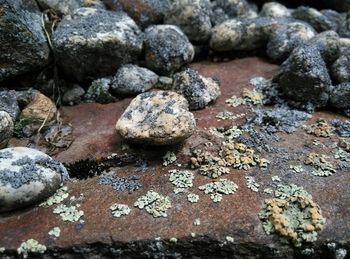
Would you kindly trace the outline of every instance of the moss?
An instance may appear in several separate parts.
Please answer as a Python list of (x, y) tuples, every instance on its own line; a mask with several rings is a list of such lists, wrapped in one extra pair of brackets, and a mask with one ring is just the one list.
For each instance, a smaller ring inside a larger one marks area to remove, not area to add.
[(254, 192), (258, 192), (259, 190), (260, 185), (255, 181), (254, 177), (249, 176), (245, 176), (247, 187)]
[(59, 227), (55, 227), (49, 231), (48, 234), (51, 236), (55, 237), (59, 237), (61, 232), (61, 231)]
[(327, 121), (323, 119), (318, 119), (315, 123), (305, 127), (305, 131), (309, 134), (316, 135), (314, 136), (321, 137), (329, 137), (333, 134), (334, 130), (334, 127), (327, 123)]
[(150, 190), (144, 195), (138, 198), (136, 202), (135, 201), (134, 206), (140, 208), (140, 209), (144, 209), (155, 218), (160, 217), (167, 217), (167, 213), (166, 213), (169, 208), (171, 208), (171, 203), (169, 198), (165, 196), (163, 196), (152, 190)]
[(186, 191), (189, 188), (193, 186), (193, 182), (194, 176), (192, 172), (185, 170), (170, 170), (169, 172), (171, 173), (169, 177), (169, 181), (176, 187), (174, 190), (175, 193), (178, 193)]
[(14, 129), (13, 133), (14, 137), (19, 138), (23, 138), (24, 136), (24, 131), (23, 133), (24, 128), (31, 124), (35, 122), (35, 121), (31, 119), (25, 118), (26, 119), (21, 119), (15, 122)]
[(74, 222), (79, 221), (84, 214), (85, 213), (81, 210), (78, 210), (79, 206), (80, 206), (79, 204), (74, 206), (67, 206), (63, 204), (58, 205), (53, 211), (54, 214), (58, 214), (64, 222), (65, 221)]
[(192, 193), (191, 193), (187, 195), (187, 200), (192, 203), (197, 203), (199, 200), (199, 195), (194, 194)]
[(168, 151), (163, 157), (163, 166), (168, 166), (170, 164), (174, 164), (172, 163), (176, 162), (177, 158), (175, 154), (176, 153), (174, 153), (170, 151)]
[(64, 186), (59, 189), (58, 189), (54, 195), (48, 198), (48, 200), (47, 200), (39, 205), (39, 206), (44, 207), (52, 206), (52, 205), (61, 203), (63, 201), (69, 196), (68, 189), (68, 187), (66, 186)]
[(22, 243), (17, 249), (17, 251), (18, 255), (22, 255), (24, 257), (22, 258), (27, 258), (29, 254), (29, 253), (42, 254), (47, 250), (46, 246), (41, 244), (36, 240), (32, 239), (27, 240), (27, 241)]
[(112, 212), (112, 214), (113, 216), (118, 218), (122, 216), (127, 215), (131, 212), (131, 210), (128, 205), (124, 204), (120, 204), (116, 203), (112, 205), (111, 205), (110, 209)]
[(317, 176), (329, 176), (333, 175), (336, 171), (333, 165), (327, 160), (328, 158), (327, 156), (315, 153), (309, 153), (307, 157), (304, 162), (306, 165), (310, 165), (314, 167), (316, 169), (311, 173)]
[(203, 191), (206, 194), (210, 194), (211, 199), (215, 202), (219, 202), (222, 200), (222, 196), (223, 194), (227, 195), (229, 194), (233, 194), (237, 191), (238, 187), (233, 181), (230, 181), (226, 179), (220, 179), (219, 181), (213, 182), (200, 186), (199, 189)]

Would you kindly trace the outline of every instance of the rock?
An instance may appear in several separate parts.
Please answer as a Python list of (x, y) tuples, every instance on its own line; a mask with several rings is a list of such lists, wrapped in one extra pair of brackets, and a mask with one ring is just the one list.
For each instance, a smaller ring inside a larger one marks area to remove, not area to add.
[(0, 71), (0, 81), (12, 77), (43, 68), (48, 63), (50, 52), (42, 26), (40, 14), (28, 11), (23, 5), (21, 0), (0, 0), (1, 11), (0, 20), (0, 58), (1, 62)]
[(158, 79), (158, 81), (156, 85), (155, 84), (155, 88), (157, 88), (163, 90), (171, 90), (173, 83), (173, 79), (169, 77), (161, 76)]
[(173, 3), (170, 10), (168, 14), (165, 18), (165, 23), (169, 24), (176, 25), (186, 34), (190, 41), (195, 42), (205, 42), (209, 40), (211, 33), (211, 29), (212, 27), (210, 18), (211, 12), (211, 6), (209, 0), (178, 0)]
[(116, 98), (109, 93), (111, 86), (111, 79), (107, 78), (100, 78), (102, 79), (97, 79), (92, 82), (85, 95), (85, 100), (90, 101), (88, 102), (108, 103), (117, 101), (116, 100)]
[(85, 8), (80, 8), (75, 11), (73, 15), (64, 17), (58, 26), (53, 36), (53, 44), (56, 54), (58, 63), (66, 75), (70, 76), (78, 81), (84, 81), (113, 74), (120, 65), (136, 61), (142, 49), (142, 33), (134, 21), (124, 12), (114, 12), (101, 9)]
[(83, 97), (85, 94), (85, 90), (80, 86), (76, 84), (73, 85), (73, 86), (65, 91), (62, 97), (62, 100), (63, 104), (70, 105), (78, 104), (82, 101)]
[(220, 90), (219, 83), (211, 78), (206, 78), (202, 76), (196, 71), (190, 68), (189, 68), (181, 72), (174, 74), (173, 90), (182, 95), (187, 99), (189, 106), (189, 110), (196, 110), (205, 108), (208, 104), (216, 100), (221, 94)]
[(209, 44), (212, 49), (216, 51), (227, 51), (235, 49), (238, 46), (241, 41), (243, 33), (243, 26), (241, 21), (234, 19), (230, 19), (214, 27), (212, 31), (212, 36)]
[(330, 93), (330, 102), (333, 107), (340, 109), (350, 109), (350, 101), (349, 103), (350, 97), (350, 83), (342, 83), (332, 87)]
[(81, 7), (81, 0), (37, 0), (37, 1), (40, 6), (40, 7), (42, 10), (51, 9), (55, 10), (59, 15), (66, 15), (71, 14), (77, 9)]
[(68, 173), (64, 166), (59, 162), (54, 160), (47, 155), (37, 150), (24, 147), (16, 147), (14, 148), (8, 148), (0, 150), (0, 212), (9, 211), (25, 207), (26, 206), (38, 203), (53, 195), (63, 182), (64, 180), (68, 178)]
[(340, 27), (338, 31), (340, 36), (346, 38), (350, 38), (350, 19), (346, 19)]
[(272, 59), (278, 61), (283, 61), (289, 56), (293, 49), (305, 43), (316, 35), (315, 31), (312, 27), (307, 24), (303, 22), (294, 21), (283, 25), (278, 29), (272, 33), (267, 45), (266, 54)]
[(279, 3), (275, 2), (268, 2), (263, 5), (259, 15), (263, 17), (279, 18), (286, 17), (290, 17), (291, 15), (291, 11), (283, 5)]
[(313, 104), (317, 107), (322, 107), (326, 105), (328, 101), (331, 82), (325, 62), (324, 62), (320, 53), (317, 48), (310, 46), (302, 46), (293, 50), (293, 51), (287, 60), (283, 62), (277, 75), (274, 77), (273, 81), (277, 83), (286, 97), (298, 101), (305, 102), (309, 102)]
[(229, 17), (222, 8), (215, 8), (211, 13), (210, 17), (212, 25), (213, 26), (219, 25), (225, 21), (230, 19)]
[(0, 111), (4, 111), (8, 113), (11, 117), (13, 121), (17, 121), (16, 120), (20, 112), (20, 110), (19, 106), (17, 102), (17, 98), (16, 93), (14, 90), (3, 90), (5, 91), (0, 91)]
[(125, 95), (133, 94), (137, 94), (145, 92), (149, 90), (154, 87), (158, 80), (158, 75), (151, 71), (146, 68), (140, 67), (136, 65), (129, 64), (121, 67), (113, 78), (111, 84), (111, 92), (117, 95), (120, 94), (127, 94)]
[(319, 11), (332, 23), (336, 26), (336, 31), (338, 32), (342, 25), (345, 23), (346, 19), (346, 13), (340, 13), (331, 9), (324, 9)]
[(0, 111), (0, 149), (5, 148), (13, 134), (14, 127), (14, 123), (10, 115), (5, 111)]
[(122, 137), (129, 141), (137, 143), (143, 143), (153, 145), (167, 145), (176, 143), (182, 141), (190, 136), (194, 132), (196, 125), (193, 114), (188, 111), (188, 104), (185, 98), (175, 92), (165, 91), (157, 91), (153, 92), (142, 93), (132, 100), (130, 104), (118, 121), (116, 125), (116, 129)]
[(315, 46), (320, 52), (324, 60), (327, 64), (331, 64), (339, 57), (340, 51), (340, 46), (339, 35), (334, 31), (325, 31), (321, 33), (320, 33), (315, 36), (307, 43), (311, 45), (311, 46)]
[(192, 45), (189, 41), (185, 34), (176, 26), (172, 25), (155, 25), (157, 26), (152, 26), (146, 29), (145, 34), (145, 59), (147, 67), (156, 72), (162, 75), (168, 75), (176, 71), (193, 60), (194, 54), (194, 49)]
[(137, 24), (144, 28), (154, 24), (161, 24), (163, 21), (165, 15), (167, 15), (171, 5), (169, 0), (103, 0), (107, 7), (115, 11), (118, 10), (122, 10), (124, 11), (137, 22)]
[(250, 7), (249, 3), (245, 0), (216, 0), (215, 3), (215, 7), (213, 8), (220, 8), (225, 11), (227, 15), (231, 18), (245, 18), (249, 17), (250, 13)]
[(331, 67), (331, 72), (332, 78), (334, 78), (337, 82), (341, 83), (350, 82), (350, 53), (348, 52), (344, 52), (333, 64)]

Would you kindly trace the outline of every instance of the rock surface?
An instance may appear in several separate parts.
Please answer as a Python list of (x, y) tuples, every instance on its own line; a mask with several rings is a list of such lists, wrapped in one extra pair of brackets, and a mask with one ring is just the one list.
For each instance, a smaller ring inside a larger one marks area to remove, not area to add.
[(335, 61), (331, 67), (331, 74), (334, 79), (338, 82), (341, 83), (350, 82), (350, 52), (347, 51), (347, 52), (342, 53), (339, 58)]
[(93, 81), (89, 87), (84, 97), (86, 101), (90, 102), (107, 103), (113, 102), (117, 100), (116, 99), (110, 92), (111, 86), (111, 79), (109, 78), (101, 78)]
[(80, 0), (39, 0), (37, 1), (41, 9), (45, 10), (47, 9), (51, 9), (55, 10), (58, 14), (62, 15), (66, 15), (71, 14), (77, 9), (81, 7), (82, 1)]
[(113, 74), (120, 65), (132, 62), (136, 60), (142, 49), (142, 33), (134, 21), (124, 12), (114, 12), (101, 9), (87, 8), (80, 8), (74, 12), (71, 18), (67, 16), (61, 21), (56, 30), (53, 37), (53, 43), (58, 60), (59, 65), (67, 76), (70, 76), (78, 81), (83, 81)]
[(330, 102), (333, 107), (340, 109), (350, 109), (350, 83), (343, 83), (332, 87), (330, 93)]
[(62, 97), (62, 102), (67, 105), (72, 105), (80, 103), (82, 101), (83, 97), (85, 94), (85, 90), (80, 86), (76, 84), (73, 85), (73, 86), (65, 91)]
[(14, 123), (10, 115), (5, 111), (0, 111), (0, 149), (5, 148), (13, 134), (14, 127)]
[(17, 209), (40, 202), (49, 197), (59, 188), (64, 179), (68, 177), (68, 174), (64, 166), (59, 162), (54, 160), (45, 154), (37, 150), (23, 147), (14, 147), (0, 150), (0, 204), (1, 202), (0, 212), (8, 211)]
[(263, 5), (259, 14), (261, 16), (265, 17), (278, 18), (287, 17), (291, 16), (291, 11), (283, 5), (277, 2), (268, 2)]
[(13, 91), (3, 90), (5, 91), (0, 91), (0, 111), (4, 111), (8, 113), (11, 117), (13, 121), (17, 121), (16, 120), (20, 112), (20, 109), (18, 105), (17, 100), (16, 92), (12, 90)]
[(192, 135), (195, 129), (196, 125), (193, 114), (188, 111), (188, 104), (185, 98), (176, 93), (168, 91), (156, 91), (141, 94), (136, 97), (130, 104), (118, 121), (116, 127), (119, 134), (128, 141), (139, 143), (144, 143), (154, 145), (168, 145), (180, 142)]

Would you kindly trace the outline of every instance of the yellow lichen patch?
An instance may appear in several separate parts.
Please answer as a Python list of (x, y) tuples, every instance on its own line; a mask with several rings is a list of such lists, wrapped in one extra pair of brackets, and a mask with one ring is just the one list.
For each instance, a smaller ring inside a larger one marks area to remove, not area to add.
[(314, 167), (315, 169), (312, 173), (317, 176), (329, 176), (336, 172), (336, 171), (333, 165), (327, 160), (328, 158), (327, 156), (315, 153), (310, 153), (307, 157), (304, 162), (306, 165), (310, 165)]
[(322, 119), (318, 119), (315, 123), (305, 127), (305, 131), (309, 134), (316, 135), (314, 136), (321, 137), (329, 137), (333, 134), (334, 128), (329, 124), (328, 124), (326, 120)]
[(343, 149), (347, 152), (350, 152), (350, 142), (346, 140), (342, 139), (341, 138), (338, 142), (338, 146)]
[(258, 92), (255, 90), (250, 90), (246, 88), (244, 88), (242, 92), (242, 96), (246, 101), (251, 103), (255, 105), (258, 104), (263, 104), (264, 95), (262, 93)]

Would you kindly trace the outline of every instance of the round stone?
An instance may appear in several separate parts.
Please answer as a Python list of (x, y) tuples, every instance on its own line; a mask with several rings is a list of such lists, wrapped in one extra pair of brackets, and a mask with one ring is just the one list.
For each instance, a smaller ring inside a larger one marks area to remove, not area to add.
[(14, 123), (11, 117), (8, 113), (4, 111), (0, 111), (0, 149), (6, 147), (10, 138), (11, 138), (13, 133), (14, 127)]

